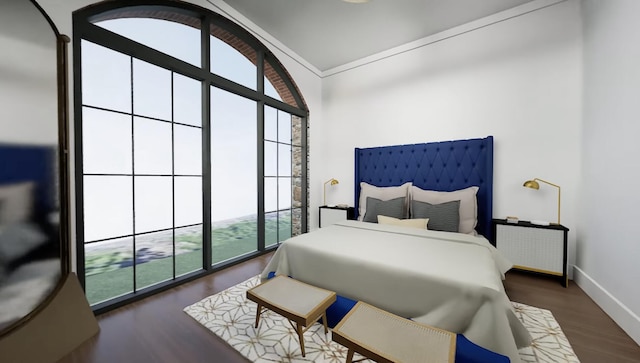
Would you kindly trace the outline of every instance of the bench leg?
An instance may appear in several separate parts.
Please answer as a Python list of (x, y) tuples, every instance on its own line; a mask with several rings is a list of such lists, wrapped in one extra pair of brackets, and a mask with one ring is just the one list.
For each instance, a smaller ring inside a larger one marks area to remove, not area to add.
[(322, 316), (324, 328), (325, 334), (329, 333), (328, 332), (327, 320), (326, 311), (325, 311)]
[(350, 348), (349, 347), (346, 359), (346, 363), (351, 363), (353, 359), (354, 354), (354, 350)]
[(258, 328), (259, 320), (262, 311), (262, 307), (260, 303), (258, 303), (257, 306), (256, 319), (255, 326), (256, 330)]
[(305, 352), (304, 341), (303, 332), (301, 324), (297, 323), (296, 324), (296, 328), (299, 339), (299, 341), (302, 353), (302, 356), (305, 357)]

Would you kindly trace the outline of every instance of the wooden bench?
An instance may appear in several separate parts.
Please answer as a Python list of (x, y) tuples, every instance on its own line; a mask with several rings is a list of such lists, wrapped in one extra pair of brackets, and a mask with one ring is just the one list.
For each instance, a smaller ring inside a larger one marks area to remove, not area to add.
[(255, 328), (258, 328), (260, 316), (264, 308), (275, 312), (288, 319), (298, 336), (303, 358), (305, 353), (303, 333), (314, 323), (322, 318), (325, 332), (328, 333), (326, 310), (336, 299), (336, 293), (307, 284), (285, 276), (277, 276), (247, 291), (246, 296), (248, 300), (258, 303)]
[(332, 332), (332, 340), (348, 348), (347, 363), (352, 363), (354, 351), (379, 363), (385, 362), (392, 363), (400, 362), (443, 363), (453, 363), (455, 359), (456, 345), (456, 334), (451, 332), (415, 322), (390, 313), (363, 302), (358, 302), (353, 308), (335, 327)]

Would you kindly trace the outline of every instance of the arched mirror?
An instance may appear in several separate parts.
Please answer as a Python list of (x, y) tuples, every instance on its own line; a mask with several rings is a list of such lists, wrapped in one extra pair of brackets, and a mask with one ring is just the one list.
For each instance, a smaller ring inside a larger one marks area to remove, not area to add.
[(51, 21), (35, 1), (13, 0), (0, 0), (0, 337), (19, 327), (47, 305), (69, 271), (67, 227), (68, 200), (66, 132), (66, 47), (67, 37), (60, 35)]

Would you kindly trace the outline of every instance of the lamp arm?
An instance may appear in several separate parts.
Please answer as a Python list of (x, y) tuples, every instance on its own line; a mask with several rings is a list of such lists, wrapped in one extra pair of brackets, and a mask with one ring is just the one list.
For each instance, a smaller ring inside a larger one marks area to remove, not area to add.
[(324, 181), (323, 190), (323, 205), (327, 206), (326, 205), (326, 188), (327, 184), (331, 182), (334, 179), (332, 178), (325, 182)]
[(534, 180), (540, 181), (547, 184), (555, 187), (559, 189), (560, 189), (560, 186), (555, 184), (539, 178), (534, 178)]
[(536, 180), (558, 188), (558, 219), (557, 224), (560, 225), (560, 219), (561, 199), (561, 188), (560, 186), (542, 179), (538, 178), (534, 178), (534, 180)]

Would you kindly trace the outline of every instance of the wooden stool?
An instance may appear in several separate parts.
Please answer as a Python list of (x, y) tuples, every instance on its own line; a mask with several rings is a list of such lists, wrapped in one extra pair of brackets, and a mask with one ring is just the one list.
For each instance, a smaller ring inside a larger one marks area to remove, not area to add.
[(328, 333), (326, 310), (336, 299), (336, 293), (331, 291), (312, 286), (285, 276), (277, 276), (247, 291), (246, 296), (248, 300), (258, 303), (255, 327), (257, 329), (263, 308), (271, 310), (288, 319), (292, 326), (297, 331), (303, 358), (305, 354), (303, 334), (313, 323), (322, 318), (325, 332)]

